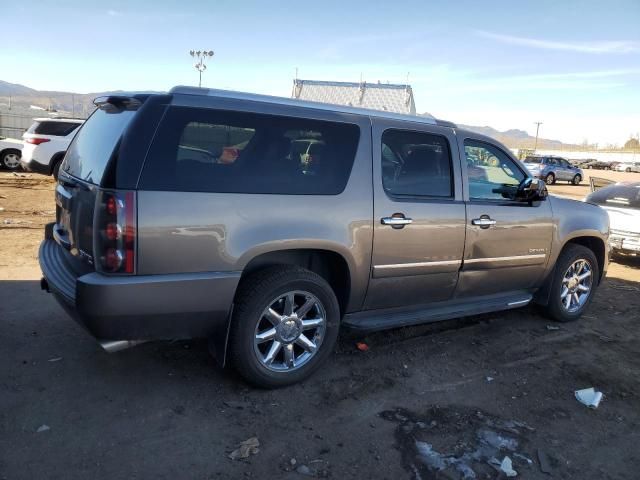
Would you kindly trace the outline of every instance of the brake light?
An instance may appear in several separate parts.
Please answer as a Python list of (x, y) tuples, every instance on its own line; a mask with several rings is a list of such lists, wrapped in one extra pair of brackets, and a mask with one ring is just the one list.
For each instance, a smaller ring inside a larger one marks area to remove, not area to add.
[(49, 140), (51, 139), (41, 138), (28, 138), (24, 140), (26, 141), (24, 142), (32, 144), (37, 145), (51, 141)]
[(97, 239), (96, 252), (99, 259), (99, 266), (104, 273), (120, 273), (131, 274), (135, 273), (135, 253), (136, 233), (135, 192), (111, 192), (103, 191), (98, 204), (97, 227)]

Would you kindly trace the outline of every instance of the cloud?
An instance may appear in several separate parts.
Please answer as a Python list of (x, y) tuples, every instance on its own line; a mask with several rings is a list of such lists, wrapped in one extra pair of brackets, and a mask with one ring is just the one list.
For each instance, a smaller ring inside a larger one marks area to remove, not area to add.
[(594, 54), (620, 54), (631, 53), (640, 51), (640, 43), (633, 41), (605, 41), (583, 42), (568, 42), (545, 40), (494, 33), (482, 30), (477, 30), (476, 33), (480, 36), (508, 44), (542, 49)]

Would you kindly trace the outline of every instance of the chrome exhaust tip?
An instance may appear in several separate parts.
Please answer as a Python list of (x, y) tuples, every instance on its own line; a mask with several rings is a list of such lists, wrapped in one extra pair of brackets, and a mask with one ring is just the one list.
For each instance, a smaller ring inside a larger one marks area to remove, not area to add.
[(103, 349), (108, 353), (113, 353), (130, 348), (143, 343), (146, 343), (146, 340), (98, 340), (98, 342)]

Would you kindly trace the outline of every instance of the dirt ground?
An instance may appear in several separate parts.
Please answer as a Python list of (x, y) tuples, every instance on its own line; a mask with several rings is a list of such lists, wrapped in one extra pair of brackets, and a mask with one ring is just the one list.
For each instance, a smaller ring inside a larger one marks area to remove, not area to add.
[[(36, 175), (20, 177), (0, 172), (0, 479), (170, 478), (380, 478), (463, 479), (504, 478), (489, 462), (509, 455), (519, 478), (637, 479), (640, 462), (640, 261), (613, 263), (590, 308), (579, 322), (552, 325), (534, 307), (359, 337), (343, 335), (334, 355), (318, 373), (302, 384), (273, 392), (248, 388), (232, 370), (218, 370), (203, 341), (156, 342), (108, 355), (61, 310), (51, 295), (40, 291), (37, 252), (43, 225), (54, 217), (53, 181)], [(598, 409), (592, 411), (575, 401), (574, 390), (593, 386), (605, 395)], [(243, 460), (230, 460), (229, 453), (252, 436), (259, 440), (258, 452)], [(580, 198), (588, 192), (587, 186), (551, 186), (552, 193)], [(632, 179), (640, 175), (597, 171), (593, 175)], [(356, 341), (365, 341), (370, 349), (364, 353), (354, 347)]]

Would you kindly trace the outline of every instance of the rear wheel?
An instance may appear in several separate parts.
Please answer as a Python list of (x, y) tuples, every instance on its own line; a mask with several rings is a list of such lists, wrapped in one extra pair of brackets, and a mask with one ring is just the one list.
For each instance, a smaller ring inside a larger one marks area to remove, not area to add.
[(59, 171), (61, 166), (62, 160), (60, 159), (55, 162), (55, 163), (52, 170), (52, 174), (53, 178), (57, 181), (58, 179)]
[(582, 179), (580, 175), (578, 174), (576, 174), (573, 178), (571, 183), (574, 185), (579, 185)]
[(629, 172), (631, 172), (631, 168), (629, 167), (628, 166), (625, 170), (625, 172), (631, 173)]
[(549, 302), (546, 308), (546, 312), (552, 319), (563, 322), (575, 320), (580, 317), (591, 301), (597, 287), (599, 276), (599, 269), (596, 257), (591, 250), (581, 245), (569, 244), (561, 253), (557, 261), (551, 289)]
[(323, 278), (312, 272), (299, 267), (279, 266), (259, 271), (242, 282), (236, 297), (229, 342), (231, 360), (240, 374), (249, 382), (260, 387), (273, 388), (289, 385), (300, 381), (307, 377), (323, 363), (333, 350), (338, 334), (340, 319), (339, 305), (333, 290)]
[(549, 173), (545, 178), (545, 183), (549, 185), (550, 185), (554, 184), (556, 179), (554, 174), (553, 173)]
[(1, 162), (3, 167), (9, 170), (17, 170), (20, 166), (20, 160), (21, 156), (20, 151), (16, 150), (7, 150), (2, 153)]

